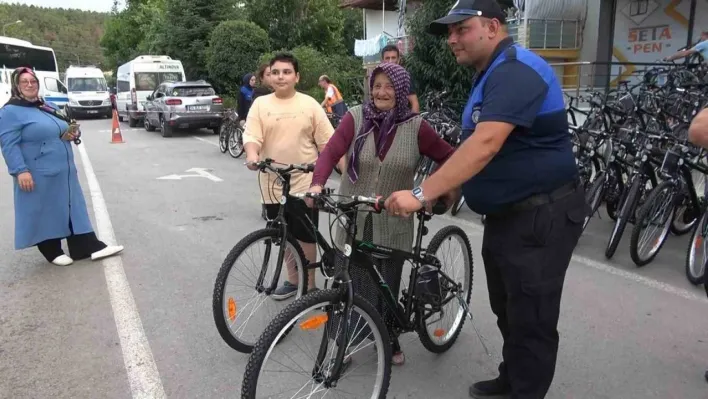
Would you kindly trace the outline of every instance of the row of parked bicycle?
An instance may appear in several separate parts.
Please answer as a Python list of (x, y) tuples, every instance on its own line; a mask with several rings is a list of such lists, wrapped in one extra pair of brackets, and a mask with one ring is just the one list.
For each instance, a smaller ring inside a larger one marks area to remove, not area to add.
[[(685, 261), (686, 276), (691, 283), (697, 284), (702, 281), (707, 248), (705, 241), (708, 230), (706, 207), (706, 176), (708, 169), (705, 150), (695, 146), (688, 141), (688, 128), (693, 117), (705, 106), (708, 87), (705, 82), (706, 74), (703, 67), (693, 68), (674, 66), (669, 68), (653, 68), (646, 71), (640, 81), (630, 86), (628, 81), (619, 82), (618, 87), (607, 92), (588, 91), (576, 97), (568, 96), (568, 118), (574, 122), (579, 114), (585, 114), (585, 121), (580, 125), (571, 127), (575, 152), (581, 178), (586, 190), (586, 198), (596, 216), (602, 204), (614, 225), (607, 242), (605, 258), (612, 258), (628, 225), (633, 225), (630, 235), (629, 249), (632, 260), (639, 268), (653, 261), (671, 234), (677, 236), (690, 235)], [(577, 104), (585, 104), (584, 111)]]

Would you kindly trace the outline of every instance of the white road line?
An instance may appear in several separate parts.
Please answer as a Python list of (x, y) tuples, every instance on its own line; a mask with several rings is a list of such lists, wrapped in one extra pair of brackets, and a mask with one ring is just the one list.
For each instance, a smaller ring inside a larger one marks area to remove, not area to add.
[[(120, 255), (102, 260), (113, 312), (122, 350), (125, 366), (133, 398), (166, 398), (163, 385), (140, 318), (123, 266)], [(91, 195), (96, 222), (97, 232), (100, 239), (110, 245), (115, 245), (116, 241), (115, 235), (104, 198), (84, 144), (78, 146)]]
[[(621, 269), (615, 266), (580, 255), (573, 255), (572, 261), (591, 268), (624, 278), (633, 282), (690, 300), (701, 302), (708, 303), (708, 298), (691, 291), (684, 289), (647, 277)], [(450, 216), (446, 214), (437, 217), (454, 223), (467, 226), (475, 236), (483, 233), (483, 227), (476, 223), (463, 219)]]
[(574, 255), (572, 260), (586, 266), (633, 281), (658, 290), (681, 297), (685, 299), (701, 302), (708, 303), (708, 299), (706, 297), (684, 289), (673, 286), (669, 284), (630, 272), (611, 265), (588, 258), (584, 256)]
[(209, 144), (214, 146), (219, 147), (219, 144), (203, 138), (195, 136), (190, 136), (195, 139)]

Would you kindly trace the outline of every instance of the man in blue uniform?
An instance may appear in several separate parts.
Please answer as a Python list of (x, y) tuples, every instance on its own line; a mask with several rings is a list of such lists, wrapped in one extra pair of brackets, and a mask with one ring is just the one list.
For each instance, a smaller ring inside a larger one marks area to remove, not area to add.
[(469, 66), (479, 71), (463, 114), (463, 143), (453, 156), (420, 186), (411, 191), (398, 191), (386, 200), (387, 210), (395, 215), (406, 216), (461, 185), (467, 205), (475, 212), (486, 215), (482, 250), (491, 307), (498, 319), (497, 323), (503, 337), (503, 359), (497, 379), (475, 383), (470, 389), (470, 396), (480, 398), (538, 399), (545, 397), (554, 375), (559, 340), (557, 329), (564, 278), (573, 252), (582, 231), (582, 224), (589, 211), (578, 179), (561, 89), (552, 69), (542, 58), (514, 43), (507, 33), (504, 13), (494, 0), (459, 0), (446, 16), (430, 24), (430, 33), (448, 35), (447, 41), (459, 64)]

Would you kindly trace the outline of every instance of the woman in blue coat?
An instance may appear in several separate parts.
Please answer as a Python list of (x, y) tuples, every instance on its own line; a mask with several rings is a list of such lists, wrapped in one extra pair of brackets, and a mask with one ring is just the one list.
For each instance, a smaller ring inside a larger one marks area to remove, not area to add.
[[(45, 103), (39, 96), (39, 82), (31, 68), (17, 68), (12, 75), (12, 98), (0, 110), (0, 147), (9, 172), (14, 177), (15, 232), (15, 249), (23, 249), (36, 246), (48, 261), (59, 266), (68, 266), (75, 260), (90, 258), (96, 260), (117, 254), (123, 250), (123, 246), (108, 246), (97, 238), (91, 225), (75, 165), (71, 142), (80, 143), (78, 129), (70, 128), (70, 121), (53, 103)], [(62, 251), (61, 239), (67, 239), (70, 257)]]

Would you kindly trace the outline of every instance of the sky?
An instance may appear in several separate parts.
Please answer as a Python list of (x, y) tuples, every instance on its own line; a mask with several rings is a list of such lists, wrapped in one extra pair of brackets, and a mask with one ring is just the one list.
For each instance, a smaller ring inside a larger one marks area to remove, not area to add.
[[(111, 8), (114, 0), (0, 0), (0, 3), (17, 3), (44, 7), (57, 8), (72, 8), (90, 11), (108, 12)], [(119, 4), (123, 4), (122, 0)]]

